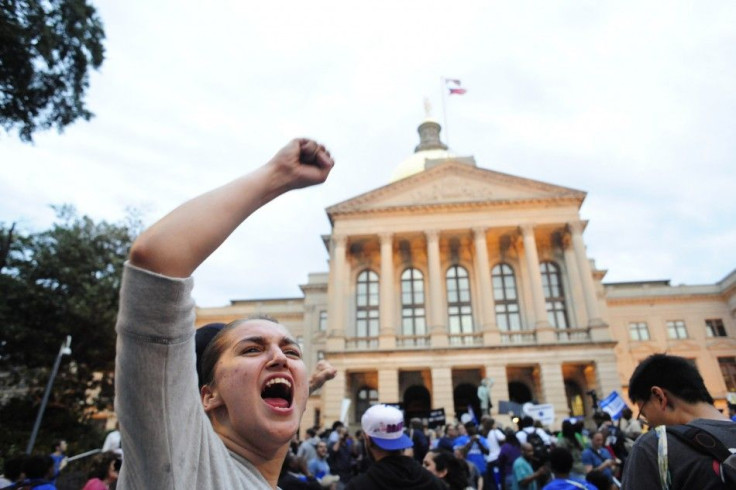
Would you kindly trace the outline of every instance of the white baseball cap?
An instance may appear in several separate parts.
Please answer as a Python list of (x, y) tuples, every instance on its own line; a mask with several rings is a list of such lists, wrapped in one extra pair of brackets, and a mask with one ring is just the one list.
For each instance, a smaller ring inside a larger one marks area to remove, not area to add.
[(404, 420), (403, 413), (398, 409), (391, 406), (379, 404), (371, 407), (364, 413), (361, 419), (362, 430), (371, 438), (379, 448), (390, 451), (408, 448), (413, 446), (413, 442), (404, 432)]

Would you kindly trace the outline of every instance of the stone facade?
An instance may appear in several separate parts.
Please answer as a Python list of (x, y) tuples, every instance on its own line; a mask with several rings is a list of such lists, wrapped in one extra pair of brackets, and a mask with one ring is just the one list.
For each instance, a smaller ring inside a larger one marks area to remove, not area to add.
[[(326, 209), (333, 231), (322, 238), (329, 254), (329, 272), (310, 274), (301, 298), (233, 301), (228, 307), (197, 309), (197, 325), (266, 313), (290, 328), (304, 347), (308, 369), (323, 357), (337, 367), (338, 376), (310, 398), (302, 426), (327, 425), (342, 417), (346, 399), (350, 401), (346, 414), (348, 422), (356, 425), (363, 411), (373, 402), (402, 403), (409, 415), (443, 407), (448, 418), (459, 417), (471, 405), (480, 410), (475, 390), (483, 378), (491, 378), (492, 415), (508, 423), (507, 414), (498, 414), (499, 401), (553, 403), (556, 427), (569, 415), (592, 416), (591, 390), (604, 397), (615, 389), (625, 395), (627, 381), (638, 361), (655, 352), (670, 352), (694, 359), (714, 397), (722, 404), (736, 377), (736, 270), (715, 285), (671, 287), (666, 281), (604, 285), (605, 272), (597, 269), (586, 253), (583, 235), (586, 223), (579, 215), (585, 192), (479, 168), (472, 157), (436, 157), (437, 148), (424, 149), (421, 142), (410, 162), (426, 157), (423, 169), (397, 172), (404, 178)], [(439, 124), (425, 120), (420, 136), (439, 131)]]

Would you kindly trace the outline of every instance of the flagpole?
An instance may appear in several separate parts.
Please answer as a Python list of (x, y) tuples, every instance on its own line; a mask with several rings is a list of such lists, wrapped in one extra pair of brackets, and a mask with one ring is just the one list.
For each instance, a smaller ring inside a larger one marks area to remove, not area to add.
[(445, 132), (445, 138), (448, 149), (450, 148), (449, 137), (449, 128), (447, 123), (446, 104), (446, 90), (447, 82), (445, 78), (441, 76), (441, 94), (443, 113), (443, 120)]

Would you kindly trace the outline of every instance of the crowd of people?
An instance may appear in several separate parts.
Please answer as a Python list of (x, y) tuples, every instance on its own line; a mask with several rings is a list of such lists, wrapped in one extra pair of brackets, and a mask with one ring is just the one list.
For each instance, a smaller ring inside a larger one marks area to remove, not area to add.
[[(54, 443), (54, 451), (47, 455), (39, 454), (28, 455), (22, 454), (10, 457), (5, 461), (3, 474), (0, 478), (0, 490), (57, 490), (56, 483), (62, 472), (67, 466), (66, 441), (60, 440)], [(122, 463), (122, 453), (118, 450), (98, 451), (83, 465), (88, 468), (87, 479), (83, 486), (75, 488), (82, 490), (114, 490)]]
[[(414, 460), (442, 481), (445, 489), (456, 490), (554, 490), (570, 488), (585, 488), (593, 490), (610, 490), (618, 487), (628, 451), (642, 431), (628, 408), (615, 424), (607, 414), (598, 413), (598, 427), (585, 429), (582, 419), (566, 419), (559, 434), (550, 433), (528, 416), (518, 419), (518, 427), (497, 427), (493, 418), (487, 415), (478, 422), (472, 421), (450, 423), (431, 428), (419, 418), (411, 419), (403, 432), (408, 445), (401, 449), (401, 454)], [(350, 482), (368, 471), (375, 459), (370, 457), (365, 438), (366, 430), (365, 424), (351, 437), (341, 422), (336, 422), (326, 430), (315, 427), (307, 430), (305, 440), (293, 439), (278, 484), (284, 490), (319, 488), (340, 489), (350, 487)]]

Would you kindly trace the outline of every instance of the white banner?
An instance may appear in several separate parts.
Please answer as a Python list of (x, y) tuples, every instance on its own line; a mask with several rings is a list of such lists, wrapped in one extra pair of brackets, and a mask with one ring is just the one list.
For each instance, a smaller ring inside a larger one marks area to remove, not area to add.
[(551, 404), (537, 404), (525, 403), (523, 406), (523, 412), (527, 415), (531, 416), (533, 419), (541, 421), (543, 425), (549, 426), (553, 424), (555, 419), (555, 415), (554, 406)]
[(351, 402), (352, 401), (348, 398), (344, 398), (342, 401), (341, 410), (340, 421), (347, 426), (348, 424), (348, 412)]

